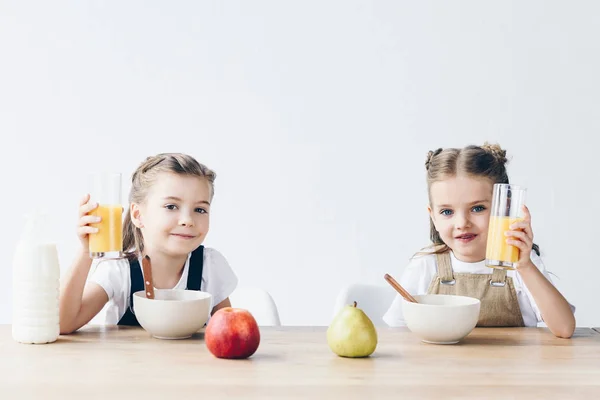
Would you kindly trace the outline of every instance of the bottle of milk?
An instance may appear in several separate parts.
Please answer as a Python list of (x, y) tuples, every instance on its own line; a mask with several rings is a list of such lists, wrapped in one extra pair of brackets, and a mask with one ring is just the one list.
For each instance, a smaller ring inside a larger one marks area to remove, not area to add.
[(57, 340), (59, 333), (59, 287), (60, 271), (56, 244), (49, 239), (48, 232), (48, 225), (47, 218), (39, 212), (35, 212), (28, 216), (24, 231), (17, 245), (13, 261), (13, 272), (12, 301), (13, 305), (12, 328), (12, 336), (15, 341), (23, 343), (49, 343)]

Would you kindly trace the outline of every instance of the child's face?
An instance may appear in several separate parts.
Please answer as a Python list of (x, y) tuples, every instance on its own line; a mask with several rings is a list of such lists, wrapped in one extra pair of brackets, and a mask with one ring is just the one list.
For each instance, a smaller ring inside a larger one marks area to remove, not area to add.
[(430, 215), (441, 238), (452, 250), (459, 260), (467, 262), (475, 262), (483, 260), (485, 256), (488, 229), (493, 188), (493, 184), (488, 178), (480, 178), (462, 175), (433, 183), (430, 188), (431, 205), (429, 209)]
[(209, 229), (210, 193), (210, 186), (207, 180), (199, 177), (180, 175), (172, 173), (160, 173), (154, 185), (149, 191), (145, 203), (138, 205), (139, 209), (138, 221), (141, 225), (145, 246), (150, 249), (174, 256), (181, 256), (189, 253), (201, 245)]

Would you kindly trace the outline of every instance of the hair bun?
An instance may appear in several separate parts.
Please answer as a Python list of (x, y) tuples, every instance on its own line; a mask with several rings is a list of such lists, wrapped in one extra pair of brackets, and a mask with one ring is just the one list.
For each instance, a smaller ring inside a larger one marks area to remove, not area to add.
[(503, 165), (508, 161), (506, 157), (506, 151), (501, 148), (499, 144), (491, 144), (487, 142), (485, 142), (483, 146), (481, 146), (487, 153), (492, 155), (496, 160), (499, 163)]
[(425, 164), (426, 170), (429, 170), (429, 168), (433, 158), (442, 152), (443, 149), (442, 148), (438, 148), (437, 150), (428, 152)]

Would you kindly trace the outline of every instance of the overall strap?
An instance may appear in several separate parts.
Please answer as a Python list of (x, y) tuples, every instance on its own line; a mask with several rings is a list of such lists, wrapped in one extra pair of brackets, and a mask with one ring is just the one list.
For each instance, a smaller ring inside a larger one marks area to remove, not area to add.
[(202, 245), (193, 251), (191, 256), (188, 274), (187, 285), (187, 290), (192, 290), (201, 291), (201, 282), (203, 269), (204, 251), (204, 246)]
[(129, 261), (130, 267), (130, 276), (131, 288), (129, 296), (129, 305), (125, 313), (118, 323), (118, 325), (133, 326), (139, 326), (139, 322), (137, 320), (133, 311), (133, 294), (139, 291), (143, 291), (145, 290), (142, 271), (137, 258), (136, 258)]
[(446, 252), (444, 253), (440, 253), (436, 254), (436, 258), (438, 274), (441, 284), (451, 285), (455, 283), (451, 262), (450, 253)]
[(490, 285), (493, 286), (498, 287), (502, 287), (506, 285), (506, 283), (507, 271), (504, 269), (500, 269), (494, 268), (490, 282)]
[(130, 300), (130, 304), (133, 308), (133, 294), (138, 291), (144, 291), (145, 289), (141, 267), (137, 258), (134, 260), (130, 261), (130, 273), (131, 283)]

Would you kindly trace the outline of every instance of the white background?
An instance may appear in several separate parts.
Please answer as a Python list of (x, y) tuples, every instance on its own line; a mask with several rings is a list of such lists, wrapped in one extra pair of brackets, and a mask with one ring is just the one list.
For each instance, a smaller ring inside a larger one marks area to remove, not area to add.
[(543, 250), (547, 267), (558, 276), (558, 286), (577, 309), (578, 326), (600, 326), (596, 295), (600, 282), (597, 237), (598, 216), (597, 137), (600, 126), (600, 4), (593, 1), (301, 1), (254, 1), (123, 1), (52, 2), (0, 1), (0, 132), (1, 136), (0, 323), (11, 323), (11, 261), (25, 213), (38, 206), (51, 210), (63, 273), (68, 268), (77, 243), (74, 226), (78, 200), (86, 190), (86, 175), (93, 170), (118, 170), (129, 176), (145, 156), (168, 151), (187, 152), (218, 173), (209, 238), (205, 242), (225, 254), (243, 285), (267, 288), (278, 304), (283, 325), (328, 325), (339, 289), (352, 281), (386, 285), (382, 277), (386, 271), (399, 278), (411, 255), (429, 242), (424, 160), (428, 149), (496, 141), (508, 150), (510, 181), (527, 186), (536, 240)]

